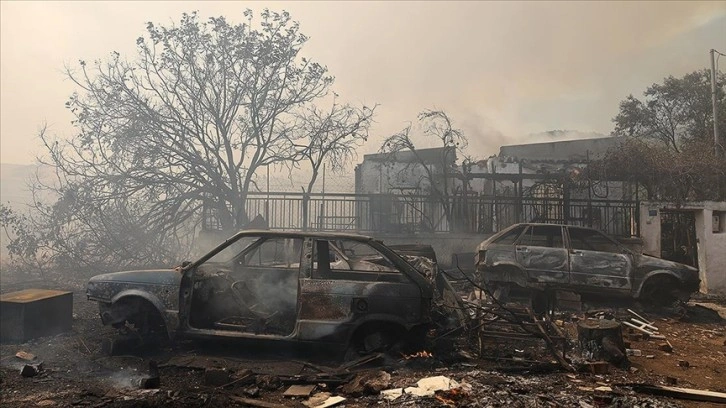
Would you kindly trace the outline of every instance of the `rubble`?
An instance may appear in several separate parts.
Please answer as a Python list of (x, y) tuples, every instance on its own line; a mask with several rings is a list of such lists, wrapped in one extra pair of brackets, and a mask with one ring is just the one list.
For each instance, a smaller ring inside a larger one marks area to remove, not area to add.
[(326, 408), (331, 407), (337, 405), (346, 400), (346, 398), (339, 396), (331, 396), (321, 403), (321, 404), (313, 406), (312, 408)]
[(23, 360), (30, 361), (35, 360), (36, 356), (34, 354), (26, 352), (21, 350), (16, 353), (15, 356)]
[[(724, 391), (720, 383), (726, 358), (720, 346), (726, 331), (719, 323), (684, 323), (680, 318), (654, 312), (635, 316), (623, 308), (589, 310), (590, 303), (583, 303), (582, 311), (557, 309), (545, 315), (531, 316), (526, 304), (512, 302), (498, 305), (482, 290), (482, 295), (463, 301), (468, 322), (455, 330), (436, 328), (429, 333), (429, 342), (420, 348), (400, 352), (367, 354), (349, 362), (315, 359), (296, 351), (292, 356), (273, 350), (269, 355), (237, 348), (224, 349), (185, 342), (149, 355), (134, 349), (135, 358), (127, 355), (105, 357), (100, 353), (102, 339), (109, 337), (104, 333), (97, 333), (91, 324), (84, 326), (84, 314), (95, 317), (96, 311), (83, 305), (75, 308), (81, 316), (74, 335), (64, 335), (22, 345), (24, 355), (42, 356), (46, 370), (37, 370), (33, 379), (24, 379), (16, 373), (28, 363), (36, 364), (37, 359), (23, 360), (17, 346), (1, 345), (0, 398), (12, 406), (122, 406), (229, 406), (240, 405), (270, 408), (297, 406), (339, 406), (569, 406), (576, 407), (635, 406), (646, 407), (697, 406), (667, 398), (716, 398), (710, 392)], [(577, 336), (577, 325), (589, 318), (598, 321), (634, 322), (632, 318), (658, 328), (658, 334), (667, 333), (669, 339), (655, 341), (636, 329), (624, 335), (634, 366), (624, 368), (617, 364), (584, 358)], [(645, 392), (633, 385), (661, 384), (675, 388), (679, 383), (691, 387), (666, 398), (663, 390)], [(463, 300), (469, 298), (471, 283), (453, 282)], [(157, 362), (158, 377), (152, 374), (150, 357)], [(86, 344), (77, 343), (78, 332), (82, 334)], [(679, 359), (689, 364), (676, 370)], [(674, 369), (680, 373), (678, 379), (672, 374)], [(568, 365), (579, 370), (569, 372)], [(633, 350), (640, 350), (640, 359)], [(11, 367), (12, 375), (4, 374)]]
[(391, 375), (385, 371), (370, 371), (358, 374), (349, 382), (341, 387), (341, 391), (345, 394), (351, 396), (359, 396), (369, 394), (377, 394), (388, 387), (390, 385)]
[(160, 384), (160, 376), (157, 362), (152, 359), (149, 363), (149, 373), (147, 377), (142, 378), (139, 382), (139, 387), (143, 389), (154, 389), (159, 388)]
[(328, 392), (320, 392), (311, 396), (307, 401), (303, 402), (303, 406), (304, 405), (310, 408), (316, 407), (320, 405), (330, 398), (332, 394)]
[(311, 393), (315, 390), (316, 386), (314, 385), (292, 385), (285, 390), (283, 394), (284, 397), (309, 397)]
[(204, 375), (204, 385), (211, 386), (222, 386), (226, 384), (230, 383), (230, 372), (224, 368), (220, 369), (210, 368), (206, 368)]
[(677, 387), (661, 386), (642, 384), (632, 385), (633, 389), (638, 392), (671, 397), (681, 399), (685, 399), (703, 402), (710, 402), (726, 404), (726, 393), (716, 392), (711, 391)]
[(284, 405), (260, 400), (253, 399), (234, 396), (229, 397), (234, 401), (248, 406), (263, 408), (288, 408)]
[(32, 364), (24, 364), (20, 370), (20, 375), (23, 377), (33, 377), (39, 374), (43, 369), (43, 364), (41, 361), (40, 363)]

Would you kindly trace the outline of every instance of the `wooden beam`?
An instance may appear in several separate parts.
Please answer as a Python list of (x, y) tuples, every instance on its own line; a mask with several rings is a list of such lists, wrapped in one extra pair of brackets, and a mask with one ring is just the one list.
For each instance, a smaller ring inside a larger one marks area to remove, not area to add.
[(637, 392), (655, 395), (665, 396), (674, 398), (691, 400), (705, 402), (712, 402), (726, 404), (726, 393), (686, 388), (663, 386), (640, 384), (630, 385)]

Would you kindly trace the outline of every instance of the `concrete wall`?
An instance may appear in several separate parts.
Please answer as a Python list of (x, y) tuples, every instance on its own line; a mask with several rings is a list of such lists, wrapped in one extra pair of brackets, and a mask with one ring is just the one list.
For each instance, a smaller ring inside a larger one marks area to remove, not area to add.
[(360, 164), (356, 170), (358, 175), (357, 184), (355, 190), (357, 194), (364, 194), (387, 193), (392, 190), (417, 188), (427, 192), (430, 188), (430, 184), (423, 165), (416, 163), (383, 162), (373, 161), (365, 161)]
[[(643, 242), (643, 253), (659, 257), (661, 253), (661, 210), (672, 210), (693, 211), (695, 216), (695, 227), (696, 231), (699, 272), (701, 280), (701, 292), (712, 294), (726, 294), (726, 219), (726, 202), (696, 202), (678, 206), (672, 203), (656, 202), (643, 202), (640, 209), (641, 235)], [(718, 224), (714, 227), (714, 215), (719, 216)], [(715, 228), (719, 232), (714, 232)]]

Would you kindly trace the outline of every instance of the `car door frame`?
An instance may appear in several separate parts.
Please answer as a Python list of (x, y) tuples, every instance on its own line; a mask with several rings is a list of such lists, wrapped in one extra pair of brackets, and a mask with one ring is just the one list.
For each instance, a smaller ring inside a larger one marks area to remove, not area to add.
[[(219, 337), (282, 340), (290, 339), (297, 336), (298, 326), (298, 319), (300, 308), (300, 280), (304, 273), (306, 260), (305, 252), (307, 236), (303, 235), (287, 235), (283, 236), (272, 232), (248, 231), (242, 231), (229, 238), (196, 261), (182, 269), (182, 277), (179, 288), (179, 330), (182, 334), (194, 337)], [(281, 238), (301, 239), (302, 243), (300, 263), (297, 274), (297, 285), (298, 285), (295, 316), (295, 327), (291, 333), (286, 336), (221, 330), (192, 327), (189, 322), (192, 307), (194, 276), (200, 266), (219, 253), (236, 242), (247, 237), (255, 237), (259, 238), (242, 250), (229, 261), (233, 267), (237, 264), (239, 259), (257, 248), (268, 239)]]
[[(607, 293), (614, 294), (629, 295), (632, 289), (632, 273), (634, 260), (631, 252), (621, 244), (603, 232), (590, 228), (568, 225), (565, 229), (569, 257), (570, 271), (570, 285), (580, 292), (587, 292), (596, 294)], [(575, 249), (572, 245), (571, 229), (578, 229), (592, 231), (604, 237), (619, 248), (620, 252), (616, 253), (612, 252), (581, 249)], [(620, 266), (612, 267), (613, 261), (621, 260)], [(618, 273), (606, 273), (615, 269)], [(585, 272), (583, 268), (587, 268), (589, 272)], [(605, 273), (597, 273), (601, 270)]]
[[(312, 261), (309, 270), (301, 274), (299, 295), (298, 332), (300, 341), (320, 341), (332, 343), (339, 343), (348, 341), (355, 330), (368, 322), (391, 323), (407, 330), (427, 319), (433, 290), (423, 276), (393, 251), (373, 240), (354, 240), (362, 244), (367, 244), (389, 260), (396, 268), (396, 272), (354, 271), (341, 271), (339, 276), (335, 276), (336, 272), (315, 270), (313, 266), (320, 259), (314, 259), (313, 252), (318, 258), (322, 252), (312, 250), (318, 243), (335, 241), (335, 238), (311, 237), (305, 257), (309, 256)], [(384, 305), (393, 305), (397, 299), (402, 311), (395, 308), (398, 313), (394, 313)], [(377, 275), (396, 274), (397, 279), (378, 279)], [(314, 310), (310, 309), (312, 305), (325, 306)], [(355, 279), (356, 275), (362, 279)]]
[[(514, 256), (518, 265), (527, 273), (529, 279), (541, 284), (567, 285), (569, 282), (569, 258), (565, 235), (564, 226), (556, 224), (530, 224), (520, 235), (514, 243)], [(555, 228), (559, 228), (562, 242), (562, 248), (525, 245), (521, 244), (531, 229), (536, 227)], [(556, 255), (562, 260), (557, 266), (553, 261), (553, 265), (544, 268), (534, 269), (521, 261), (526, 258), (530, 262), (533, 256), (540, 257), (544, 257), (548, 255)]]

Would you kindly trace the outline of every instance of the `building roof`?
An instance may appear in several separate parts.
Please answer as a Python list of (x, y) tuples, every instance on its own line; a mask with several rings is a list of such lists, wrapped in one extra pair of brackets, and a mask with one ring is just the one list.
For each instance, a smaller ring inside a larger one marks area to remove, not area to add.
[(610, 149), (622, 142), (622, 137), (602, 137), (604, 138), (583, 139), (563, 141), (502, 146), (500, 149), (499, 157), (510, 157), (517, 160), (555, 162), (559, 161), (572, 162), (583, 162), (601, 157)]
[(435, 148), (416, 149), (415, 153), (407, 150), (389, 153), (377, 153), (364, 155), (364, 161), (387, 162), (412, 163), (439, 164), (446, 161), (452, 164), (456, 162), (456, 149), (453, 147), (439, 147)]

